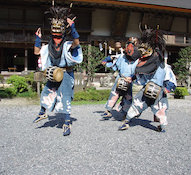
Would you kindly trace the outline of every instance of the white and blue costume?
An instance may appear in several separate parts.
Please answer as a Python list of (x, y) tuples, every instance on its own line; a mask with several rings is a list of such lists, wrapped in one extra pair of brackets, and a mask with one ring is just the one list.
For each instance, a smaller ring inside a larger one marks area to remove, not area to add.
[[(166, 115), (168, 108), (168, 104), (167, 95), (165, 89), (169, 90), (167, 91), (169, 92), (175, 89), (176, 85), (176, 79), (169, 65), (164, 65), (164, 63), (161, 63), (158, 67), (156, 71), (150, 74), (136, 74), (136, 82), (141, 85), (143, 85), (143, 87), (135, 96), (133, 100), (132, 104), (127, 113), (126, 118), (126, 124), (130, 122), (132, 118), (139, 116), (140, 116), (143, 111), (149, 107), (150, 107), (154, 115), (159, 123), (160, 123), (159, 128), (164, 131), (164, 127), (168, 124)], [(156, 99), (148, 98), (148, 97), (144, 95), (145, 87), (149, 82), (152, 82), (161, 87), (161, 90), (159, 95)], [(137, 65), (139, 61), (139, 60), (137, 60), (134, 64), (134, 68), (135, 70)], [(123, 128), (124, 127), (120, 128), (123, 129)]]
[(72, 44), (72, 41), (67, 41), (63, 44), (63, 48), (62, 52), (61, 57), (57, 59), (51, 58), (51, 57), (48, 50), (48, 45), (42, 46), (40, 53), (41, 54), (42, 70), (44, 70), (51, 66), (55, 66), (63, 68), (67, 68), (65, 72), (64, 73), (63, 80), (60, 82), (54, 82), (48, 81), (45, 86), (41, 94), (41, 106), (43, 106), (46, 110), (51, 111), (55, 110), (57, 112), (66, 114), (70, 114), (71, 112), (71, 102), (73, 98), (74, 80), (74, 74), (72, 69), (67, 69), (68, 67), (71, 67), (82, 62), (83, 59), (82, 50), (80, 46), (78, 46), (70, 51), (70, 48)]
[(125, 54), (119, 54), (121, 55), (117, 55), (115, 59), (111, 62), (106, 63), (106, 66), (111, 68), (115, 71), (119, 71), (117, 72), (119, 73), (115, 80), (115, 82), (111, 90), (111, 92), (105, 107), (108, 110), (106, 111), (111, 111), (116, 104), (121, 95), (123, 97), (120, 103), (120, 104), (117, 108), (118, 112), (120, 110), (125, 113), (128, 109), (130, 106), (132, 102), (132, 84), (129, 85), (127, 92), (123, 93), (122, 93), (116, 89), (117, 87), (117, 83), (120, 77), (131, 77), (133, 76), (132, 71), (132, 66), (134, 62), (135, 61), (132, 61), (128, 60)]
[[(36, 123), (39, 121), (48, 117), (45, 111), (51, 111), (55, 110), (55, 112), (62, 113), (65, 117), (65, 122), (63, 126), (63, 135), (66, 136), (70, 134), (70, 126), (71, 122), (70, 120), (71, 106), (71, 102), (73, 98), (74, 80), (74, 75), (72, 67), (73, 66), (82, 62), (83, 59), (82, 50), (79, 44), (79, 35), (76, 30), (74, 22), (71, 18), (74, 15), (70, 14), (72, 5), (70, 8), (65, 8), (58, 6), (52, 6), (46, 13), (52, 14), (51, 21), (51, 39), (47, 45), (41, 47), (41, 32), (40, 28), (37, 30), (34, 51), (34, 53), (38, 55), (40, 52), (41, 60), (42, 71), (46, 70), (47, 82), (41, 94), (41, 98), (40, 100), (41, 104), (41, 108), (38, 117), (33, 121)], [(66, 33), (65, 29), (69, 27), (66, 26), (67, 22), (70, 27), (71, 31), (70, 31), (73, 41), (65, 41)], [(62, 77), (62, 70), (63, 70), (63, 80)], [(57, 74), (58, 70), (61, 71)], [(65, 68), (61, 70), (60, 68)]]

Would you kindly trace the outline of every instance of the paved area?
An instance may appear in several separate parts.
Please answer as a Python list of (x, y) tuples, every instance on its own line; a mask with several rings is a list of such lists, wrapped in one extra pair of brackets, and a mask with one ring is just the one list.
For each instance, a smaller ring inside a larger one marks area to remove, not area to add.
[(0, 103), (0, 175), (66, 175), (64, 174), (72, 175), (118, 175), (122, 174), (139, 175), (191, 175), (191, 99), (184, 100), (169, 100), (170, 107), (168, 115), (169, 124), (165, 133), (159, 133), (154, 130), (157, 123), (152, 122), (153, 118), (152, 114), (150, 110), (145, 111), (140, 118), (134, 121), (134, 126), (126, 131), (117, 131), (118, 127), (121, 123), (121, 116), (115, 114), (116, 118), (108, 121), (99, 121), (100, 115), (104, 110), (104, 105), (93, 105), (73, 106), (72, 114), (73, 120), (72, 131), (71, 135), (67, 137), (63, 137), (61, 128), (63, 120), (60, 116), (53, 113), (49, 113), (49, 118), (34, 125), (32, 122), (39, 110), (39, 106), (35, 105), (30, 105), (18, 102), (17, 105), (8, 103), (3, 100)]

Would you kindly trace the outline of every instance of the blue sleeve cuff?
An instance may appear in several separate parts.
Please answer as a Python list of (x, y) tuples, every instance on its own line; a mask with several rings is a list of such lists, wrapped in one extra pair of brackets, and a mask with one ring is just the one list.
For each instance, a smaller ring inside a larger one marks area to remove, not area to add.
[(71, 26), (71, 34), (74, 39), (78, 39), (80, 37), (77, 31), (76, 30), (74, 22)]
[(76, 47), (72, 49), (71, 50), (71, 54), (73, 57), (77, 57), (78, 55), (78, 49), (81, 47), (79, 46)]
[(112, 60), (110, 56), (106, 57), (103, 61), (102, 59), (102, 62), (112, 62)]
[(169, 81), (165, 81), (164, 83), (164, 87), (169, 91), (174, 91), (176, 87), (175, 84)]
[(35, 46), (41, 48), (41, 38), (37, 35), (36, 34), (35, 45)]

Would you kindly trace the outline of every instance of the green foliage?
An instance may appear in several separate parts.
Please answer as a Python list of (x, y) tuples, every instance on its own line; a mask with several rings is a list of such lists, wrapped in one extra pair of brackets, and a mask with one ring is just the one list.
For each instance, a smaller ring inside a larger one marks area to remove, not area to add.
[(107, 100), (109, 96), (110, 92), (110, 90), (95, 90), (94, 88), (90, 88), (85, 91), (77, 92), (74, 95), (74, 101), (100, 101)]
[(1, 88), (0, 93), (0, 98), (9, 98), (9, 94), (6, 93), (4, 89), (3, 91)]
[(17, 93), (15, 88), (13, 87), (9, 87), (11, 88), (1, 89), (0, 92), (0, 97), (3, 98), (10, 98), (16, 95), (16, 93)]
[(72, 105), (81, 105), (94, 104), (94, 105), (97, 104), (106, 104), (107, 100), (102, 100), (104, 101), (72, 101)]
[(0, 74), (0, 82), (3, 83), (4, 83), (4, 76)]
[(174, 92), (174, 97), (177, 98), (183, 98), (188, 95), (189, 95), (188, 91), (186, 87), (176, 87), (175, 91)]
[(7, 83), (12, 84), (12, 87), (15, 88), (16, 92), (17, 92), (21, 93), (26, 91), (28, 90), (28, 86), (27, 82), (25, 78), (17, 75), (13, 75), (11, 76), (7, 79)]
[(173, 70), (175, 74), (176, 74), (178, 79), (181, 83), (185, 82), (190, 73), (189, 72), (189, 67), (191, 60), (191, 47), (187, 47), (182, 49), (181, 49), (179, 53), (179, 57), (180, 57), (177, 61), (177, 62), (173, 64), (175, 66), (174, 70)]
[(13, 75), (8, 78), (6, 82), (10, 84), (12, 84), (10, 88), (8, 88), (0, 90), (0, 97), (3, 98), (9, 98), (14, 96), (21, 97), (31, 97), (29, 98), (37, 97), (36, 88), (36, 82), (34, 80), (34, 73), (30, 73), (30, 74), (23, 76)]
[(31, 72), (30, 73), (24, 76), (24, 77), (26, 80), (26, 81), (30, 87), (31, 89), (32, 87), (33, 91), (36, 91), (37, 82), (34, 81), (34, 74), (35, 73)]
[(33, 89), (29, 89), (29, 91), (26, 91), (22, 93), (18, 93), (17, 96), (18, 97), (27, 97), (32, 98), (37, 97), (37, 93), (33, 91), (31, 90)]
[(102, 58), (103, 60), (104, 54), (101, 52), (100, 52), (99, 48), (94, 46), (87, 45), (83, 45), (82, 48), (83, 54), (83, 58), (84, 58), (83, 62), (78, 66), (82, 67), (80, 68), (86, 70), (87, 74), (92, 82), (93, 79), (95, 74), (95, 72), (97, 72), (99, 70), (98, 65), (102, 64), (101, 63)]
[(13, 87), (8, 87), (10, 88), (6, 88), (5, 91), (8, 95), (9, 93), (10, 98), (11, 97), (15, 96), (17, 92), (15, 88)]

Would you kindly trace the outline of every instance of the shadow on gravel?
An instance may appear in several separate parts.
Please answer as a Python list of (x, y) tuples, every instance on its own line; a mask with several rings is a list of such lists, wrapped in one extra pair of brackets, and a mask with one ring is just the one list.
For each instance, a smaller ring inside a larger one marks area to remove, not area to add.
[[(37, 129), (43, 128), (46, 127), (55, 127), (63, 129), (62, 128), (62, 127), (65, 121), (65, 119), (61, 114), (57, 114), (54, 116), (50, 116), (48, 117), (48, 121), (43, 124), (43, 125), (36, 128)], [(78, 120), (76, 118), (72, 118), (71, 116), (71, 121), (73, 122)]]
[[(120, 121), (124, 120), (124, 115), (123, 115), (117, 111), (116, 110), (112, 110), (111, 113), (112, 113), (112, 117), (110, 118), (105, 119), (106, 120), (109, 120), (110, 119), (114, 121)], [(96, 111), (92, 112), (95, 113), (99, 114), (100, 118), (102, 118), (102, 114), (103, 115), (105, 111)], [(104, 119), (103, 120), (100, 121), (104, 121)]]
[(126, 116), (124, 114), (117, 112), (119, 111), (113, 110), (111, 111), (113, 119), (114, 120), (119, 121), (123, 121), (124, 120)]
[[(138, 126), (138, 125), (151, 130), (156, 131), (157, 129), (157, 127), (151, 124), (152, 122), (153, 121), (137, 118), (133, 118), (135, 119), (132, 119), (130, 123), (129, 122), (130, 127)], [(125, 119), (125, 115), (122, 114), (115, 110), (112, 110), (111, 113), (112, 113), (112, 117), (110, 118), (105, 118), (105, 120), (103, 116), (100, 120), (101, 121), (109, 121), (107, 120), (114, 121), (123, 121)], [(93, 113), (98, 113), (102, 114), (105, 112), (103, 111), (96, 111)], [(101, 115), (100, 116), (101, 118)]]
[(103, 114), (105, 112), (103, 111), (94, 111), (93, 113)]
[(156, 131), (157, 129), (157, 127), (149, 123), (152, 123), (152, 121), (143, 119), (135, 118), (134, 119), (133, 118), (129, 124), (131, 128), (132, 127), (139, 125), (145, 128), (150, 129)]

